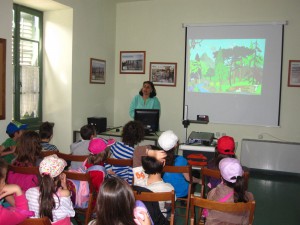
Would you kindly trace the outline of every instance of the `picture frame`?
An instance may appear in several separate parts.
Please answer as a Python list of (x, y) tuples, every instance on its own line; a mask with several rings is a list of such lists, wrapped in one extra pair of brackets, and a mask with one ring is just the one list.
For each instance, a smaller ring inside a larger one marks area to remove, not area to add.
[(149, 80), (153, 82), (154, 85), (159, 86), (165, 86), (174, 87), (176, 86), (177, 72), (177, 63), (171, 62), (150, 62), (150, 69), (149, 76)]
[(106, 61), (104, 60), (92, 58), (90, 60), (90, 83), (101, 84), (105, 84), (106, 72)]
[(145, 74), (145, 67), (146, 51), (120, 51), (120, 74)]
[(0, 38), (0, 120), (4, 120), (5, 118), (5, 111), (6, 113), (5, 104), (6, 86), (6, 39)]
[(288, 86), (291, 87), (300, 87), (300, 60), (289, 60), (289, 64), (288, 81)]

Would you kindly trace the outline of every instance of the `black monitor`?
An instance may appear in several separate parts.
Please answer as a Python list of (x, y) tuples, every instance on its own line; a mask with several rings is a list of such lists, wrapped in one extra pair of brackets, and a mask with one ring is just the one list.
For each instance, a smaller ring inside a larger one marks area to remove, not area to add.
[(156, 109), (135, 109), (134, 120), (136, 120), (142, 122), (144, 126), (145, 132), (146, 135), (150, 133), (154, 133), (158, 131), (159, 129), (159, 122), (160, 110)]

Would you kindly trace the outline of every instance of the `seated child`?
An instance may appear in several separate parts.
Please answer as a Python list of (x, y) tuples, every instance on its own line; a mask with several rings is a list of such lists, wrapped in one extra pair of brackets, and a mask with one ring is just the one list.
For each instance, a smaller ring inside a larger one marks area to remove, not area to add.
[[(254, 200), (253, 194), (246, 191), (246, 187), (243, 176), (243, 169), (238, 159), (232, 158), (223, 158), (219, 163), (219, 167), (221, 174), (222, 183), (221, 183), (215, 188), (211, 190), (208, 194), (208, 199), (221, 202), (236, 202), (234, 203), (243, 202), (248, 202)], [(248, 224), (248, 220), (249, 214), (246, 214), (243, 212), (239, 214), (226, 213), (213, 210), (207, 210), (206, 221), (205, 225), (218, 224), (226, 224), (230, 225), (239, 224), (243, 225)]]
[[(153, 192), (169, 192), (173, 190), (174, 190), (174, 188), (171, 184), (167, 183), (165, 183), (162, 179), (162, 173), (164, 165), (164, 162), (159, 161), (157, 160), (153, 157), (147, 156), (143, 156), (142, 159), (142, 165), (145, 172), (148, 176), (144, 179), (144, 183), (140, 183), (140, 186), (144, 187), (152, 191)], [(167, 212), (169, 208), (169, 207), (167, 203), (169, 202), (162, 202), (162, 200), (159, 204), (161, 212), (163, 213), (165, 217), (167, 216)]]
[[(90, 141), (91, 140), (96, 137), (96, 131), (94, 126), (92, 125), (85, 125), (80, 129), (80, 133), (82, 140), (76, 142), (71, 144), (70, 147), (71, 154), (76, 155), (87, 155), (90, 153), (88, 149)], [(71, 169), (76, 170), (82, 167), (82, 162), (71, 162)]]
[[(233, 138), (229, 136), (221, 136), (223, 137), (219, 138), (217, 143), (215, 156), (212, 160), (208, 162), (207, 168), (212, 169), (218, 170), (219, 168), (219, 162), (224, 158), (236, 158), (235, 153), (235, 143)], [(209, 177), (207, 186), (211, 189), (216, 187), (217, 185), (221, 183), (221, 179), (213, 178), (214, 177)]]
[(7, 139), (1, 144), (0, 149), (0, 154), (2, 158), (4, 158), (9, 164), (15, 158), (15, 154), (14, 154), (16, 147), (18, 141), (23, 133), (23, 131), (27, 129), (27, 125), (26, 124), (22, 124), (16, 121), (13, 121), (9, 123), (7, 127), (6, 132), (8, 134), (9, 138)]
[[(175, 152), (178, 146), (178, 138), (173, 131), (169, 130), (164, 132), (159, 136), (158, 141), (159, 144), (162, 149), (165, 150), (167, 155), (166, 160), (166, 165), (175, 166), (186, 166), (189, 164), (188, 163), (187, 159), (182, 156), (176, 155), (175, 156)], [(189, 183), (189, 174), (187, 173), (170, 173), (166, 172), (165, 174), (164, 172), (163, 178), (164, 182), (170, 183), (174, 188), (175, 189), (176, 197), (187, 197), (188, 193)], [(197, 177), (192, 177), (194, 183), (200, 183), (200, 179), (196, 178)]]
[(54, 145), (49, 143), (51, 140), (53, 136), (53, 131), (54, 123), (51, 123), (47, 121), (48, 122), (43, 122), (40, 126), (39, 130), (39, 134), (41, 141), (42, 149), (45, 151), (58, 151), (58, 148)]
[[(124, 127), (122, 133), (122, 141), (119, 141), (112, 145), (110, 149), (111, 151), (111, 158), (122, 159), (129, 159), (133, 158), (134, 149), (135, 145), (136, 145), (142, 141), (144, 137), (144, 128), (142, 123), (138, 121), (129, 121)], [(117, 166), (113, 166), (105, 163), (105, 167), (109, 174), (114, 174), (120, 177), (125, 180), (130, 184), (132, 184), (132, 180), (133, 176), (132, 169), (131, 167)]]
[(5, 197), (9, 196), (10, 197), (14, 200), (10, 203), (15, 207), (4, 208), (1, 203), (0, 206), (0, 224), (8, 224), (13, 225), (21, 223), (24, 220), (28, 217), (33, 215), (33, 213), (29, 211), (28, 204), (27, 200), (21, 189), (18, 185), (12, 184), (7, 184), (5, 183), (7, 171), (7, 164), (5, 160), (4, 159), (0, 159), (0, 201), (3, 201)]
[[(20, 137), (18, 145), (16, 149), (17, 157), (12, 161), (12, 165), (17, 166), (27, 167), (38, 166), (41, 149), (40, 140), (38, 133), (34, 131), (29, 130), (24, 132), (22, 136)], [(11, 171), (8, 174), (7, 182), (11, 184), (16, 184), (20, 186), (23, 191), (25, 191), (30, 188), (38, 186), (38, 180), (36, 175), (31, 174), (27, 174), (15, 173)]]
[(62, 173), (64, 169), (67, 164), (64, 159), (58, 158), (56, 154), (55, 154), (46, 157), (42, 160), (40, 164), (39, 169), (41, 176), (41, 181), (39, 187), (35, 187), (31, 188), (26, 191), (26, 198), (27, 198), (30, 210), (34, 211), (35, 215), (33, 216), (36, 218), (46, 216), (53, 222), (60, 223), (66, 225), (71, 225), (70, 217), (74, 217), (75, 213), (70, 197), (70, 192), (67, 188), (66, 181), (66, 175)]
[(100, 188), (99, 193), (97, 199), (96, 215), (96, 219), (91, 221), (88, 225), (105, 224), (116, 224), (149, 225), (154, 225), (145, 206), (141, 201), (135, 201), (134, 195), (131, 188), (128, 183), (120, 178), (116, 177), (111, 177), (104, 181)]

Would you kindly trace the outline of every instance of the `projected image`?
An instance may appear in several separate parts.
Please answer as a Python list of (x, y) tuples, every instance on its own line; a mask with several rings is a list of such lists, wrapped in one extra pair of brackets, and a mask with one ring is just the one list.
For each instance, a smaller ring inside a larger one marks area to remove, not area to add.
[(189, 67), (188, 82), (188, 92), (213, 93), (243, 94), (252, 95), (260, 95), (262, 91), (263, 74), (265, 50), (265, 39), (206, 39), (193, 39), (188, 41), (188, 51), (189, 61), (187, 66)]

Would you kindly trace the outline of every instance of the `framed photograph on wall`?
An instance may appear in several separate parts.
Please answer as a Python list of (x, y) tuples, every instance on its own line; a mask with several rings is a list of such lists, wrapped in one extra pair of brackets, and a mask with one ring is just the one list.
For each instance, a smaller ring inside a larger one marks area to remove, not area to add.
[(171, 86), (175, 87), (176, 86), (177, 68), (177, 63), (161, 62), (150, 62), (150, 69), (149, 80), (153, 82), (155, 86)]
[(146, 52), (144, 51), (120, 51), (120, 74), (145, 74), (145, 64)]
[(300, 60), (289, 60), (289, 67), (288, 82), (288, 86), (291, 87), (300, 87)]
[(6, 39), (4, 39), (0, 38), (0, 120), (4, 120), (5, 118), (5, 96), (6, 90), (5, 92), (6, 82)]
[(90, 61), (90, 83), (92, 83), (105, 84), (106, 70), (106, 61), (104, 60), (97, 59), (91, 58)]

